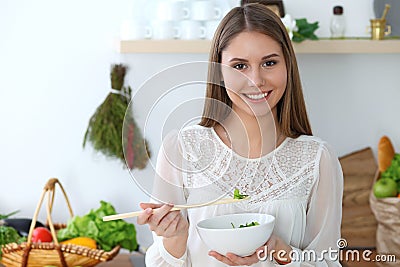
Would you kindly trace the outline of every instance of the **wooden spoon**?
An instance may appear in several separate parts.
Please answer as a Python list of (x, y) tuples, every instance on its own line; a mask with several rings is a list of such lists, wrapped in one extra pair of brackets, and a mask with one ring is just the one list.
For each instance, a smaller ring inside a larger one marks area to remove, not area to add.
[[(218, 205), (225, 204), (234, 203), (246, 200), (250, 199), (248, 198), (250, 197), (246, 197), (242, 199), (227, 198), (221, 199), (217, 201), (206, 203), (199, 204), (183, 205), (174, 205), (174, 207), (170, 210), (173, 211), (185, 209), (198, 208), (208, 206)], [(141, 214), (144, 211), (136, 211), (134, 212), (124, 213), (113, 215), (111, 215), (103, 217), (103, 221), (108, 221), (128, 218), (135, 217)]]

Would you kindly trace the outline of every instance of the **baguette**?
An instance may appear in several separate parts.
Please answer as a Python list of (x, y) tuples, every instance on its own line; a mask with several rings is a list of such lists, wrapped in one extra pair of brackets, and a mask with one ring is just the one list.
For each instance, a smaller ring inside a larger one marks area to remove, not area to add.
[(383, 172), (390, 166), (395, 154), (394, 148), (390, 140), (387, 136), (382, 136), (379, 142), (378, 147), (378, 162), (379, 170), (381, 173)]

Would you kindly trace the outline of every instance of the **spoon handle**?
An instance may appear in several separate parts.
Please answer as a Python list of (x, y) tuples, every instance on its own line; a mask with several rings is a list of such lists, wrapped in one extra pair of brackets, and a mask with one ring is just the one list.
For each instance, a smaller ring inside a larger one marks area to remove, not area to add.
[[(220, 200), (208, 203), (197, 204), (187, 205), (176, 205), (170, 210), (173, 211), (185, 209), (198, 208), (208, 206), (218, 205), (225, 204), (233, 203), (242, 201), (250, 199), (247, 196), (246, 198), (240, 199), (227, 198), (221, 199)], [(135, 217), (140, 215), (143, 211), (134, 211), (136, 212), (131, 212), (112, 215), (106, 216), (103, 217), (103, 221), (108, 221), (122, 219), (130, 218)]]

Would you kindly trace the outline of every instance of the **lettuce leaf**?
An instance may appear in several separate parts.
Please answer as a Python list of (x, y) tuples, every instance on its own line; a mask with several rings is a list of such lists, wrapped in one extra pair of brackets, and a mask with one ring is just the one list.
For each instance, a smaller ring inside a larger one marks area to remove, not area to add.
[(0, 226), (0, 261), (2, 257), (2, 247), (7, 244), (10, 243), (20, 243), (26, 241), (26, 237), (22, 237), (18, 234), (17, 230), (12, 227), (1, 225)]
[(381, 178), (388, 178), (393, 179), (397, 184), (398, 190), (400, 193), (400, 154), (396, 153), (392, 161), (390, 166), (381, 174)]
[(137, 250), (138, 246), (136, 238), (136, 230), (134, 225), (123, 220), (120, 220), (104, 222), (102, 218), (105, 216), (117, 214), (114, 208), (111, 204), (104, 201), (100, 201), (101, 207), (95, 210), (93, 208), (89, 213), (81, 217), (79, 216), (75, 216), (67, 222), (67, 227), (58, 231), (57, 237), (59, 241), (63, 241), (69, 239), (77, 237), (88, 237), (94, 239), (100, 247), (102, 249), (106, 251), (112, 250), (116, 245), (120, 245), (121, 247), (131, 251)]

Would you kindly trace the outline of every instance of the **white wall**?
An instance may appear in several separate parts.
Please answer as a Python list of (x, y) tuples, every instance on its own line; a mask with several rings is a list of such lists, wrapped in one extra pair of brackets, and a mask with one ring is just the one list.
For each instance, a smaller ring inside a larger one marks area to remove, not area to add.
[[(0, 145), (0, 214), (7, 213), (19, 209), (21, 218), (32, 216), (45, 182), (51, 177), (60, 178), (69, 195), (75, 213), (82, 215), (92, 208), (97, 208), (100, 200), (112, 202), (119, 213), (138, 209), (138, 202), (147, 200), (147, 196), (138, 189), (125, 168), (117, 161), (108, 160), (92, 151), (90, 146), (82, 150), (83, 135), (90, 117), (109, 91), (109, 68), (112, 63), (124, 62), (130, 66), (128, 82), (135, 89), (153, 74), (172, 65), (195, 60), (207, 60), (207, 54), (193, 55), (118, 55), (114, 46), (122, 21), (131, 15), (133, 2), (128, 0), (102, 1), (0, 0), (0, 110), (1, 118)], [(400, 55), (377, 55), (302, 55), (298, 57), (308, 107), (315, 134), (330, 142), (340, 155), (369, 146), (375, 148), (381, 135), (388, 134), (396, 144), (396, 150), (400, 152), (400, 134), (398, 104), (400, 97)], [(285, 5), (286, 11), (296, 18), (306, 17), (311, 21), (319, 20), (321, 27), (317, 34), (321, 36), (329, 36), (327, 22), (334, 4), (343, 3), (348, 21), (349, 36), (363, 36), (369, 19), (372, 15), (372, 2), (363, 0), (351, 1), (336, 1), (286, 0)], [(54, 221), (65, 221), (68, 217), (66, 209), (58, 197), (54, 213)], [(147, 246), (151, 241), (151, 236), (146, 227), (138, 227), (138, 237), (140, 244)], [(44, 222), (45, 214), (43, 209), (39, 218)], [(154, 145), (159, 141), (150, 139), (150, 143)], [(140, 120), (142, 114), (136, 114)], [(145, 171), (142, 176), (150, 174)]]

